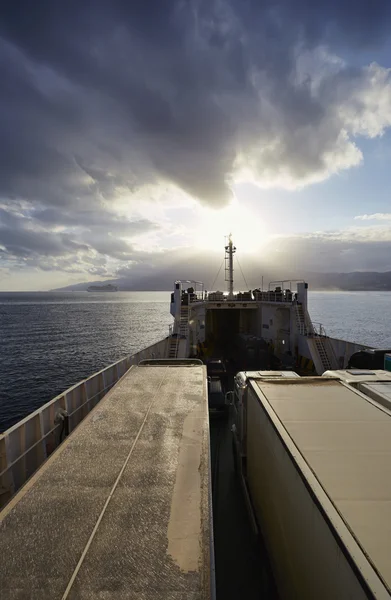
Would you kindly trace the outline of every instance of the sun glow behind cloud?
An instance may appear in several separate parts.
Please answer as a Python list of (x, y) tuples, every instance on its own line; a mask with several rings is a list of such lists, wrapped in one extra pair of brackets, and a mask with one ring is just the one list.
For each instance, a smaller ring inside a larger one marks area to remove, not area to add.
[(260, 250), (268, 238), (266, 227), (266, 223), (261, 221), (258, 217), (239, 204), (238, 200), (234, 200), (228, 207), (218, 210), (211, 209), (203, 207), (197, 207), (195, 217), (197, 220), (197, 224), (192, 231), (193, 243), (195, 247), (217, 251), (221, 251), (227, 235), (231, 233), (235, 245), (244, 253), (254, 253)]
[[(73, 3), (71, 13), (62, 2), (42, 18), (40, 11), (31, 14), (31, 28), (19, 16), (30, 9), (26, 0), (9, 4), (0, 22), (0, 62), (3, 109), (0, 115), (0, 143), (3, 158), (0, 190), (0, 287), (52, 287), (72, 280), (113, 277), (120, 273), (144, 276), (173, 267), (176, 260), (189, 263), (190, 249), (204, 249), (208, 262), (213, 252), (221, 256), (226, 235), (231, 232), (239, 253), (270, 263), (289, 259), (284, 268), (297, 264), (326, 269), (389, 268), (388, 252), (377, 244), (391, 244), (388, 193), (391, 178), (387, 161), (391, 145), (390, 1), (361, 0), (355, 11), (339, 0), (276, 0), (274, 11), (267, 2), (219, 0), (215, 2), (184, 3), (180, 0), (134, 3), (123, 0), (97, 3), (92, 20), (88, 3)], [(279, 244), (273, 235), (288, 235), (288, 242)], [(304, 188), (313, 185), (311, 204)], [(308, 236), (316, 227), (326, 231)], [(334, 181), (314, 186), (334, 176)], [(380, 155), (375, 165), (373, 150)], [(343, 232), (328, 232), (338, 226)]]

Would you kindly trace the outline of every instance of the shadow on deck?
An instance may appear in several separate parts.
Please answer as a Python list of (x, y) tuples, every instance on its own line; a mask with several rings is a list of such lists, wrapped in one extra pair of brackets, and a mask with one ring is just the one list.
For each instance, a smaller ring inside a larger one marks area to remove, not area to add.
[(217, 600), (236, 600), (240, 598), (244, 600), (269, 599), (277, 600), (278, 598), (265, 548), (261, 540), (256, 540), (252, 532), (239, 480), (234, 468), (232, 445), (231, 425), (229, 420), (217, 420), (210, 423), (213, 505)]

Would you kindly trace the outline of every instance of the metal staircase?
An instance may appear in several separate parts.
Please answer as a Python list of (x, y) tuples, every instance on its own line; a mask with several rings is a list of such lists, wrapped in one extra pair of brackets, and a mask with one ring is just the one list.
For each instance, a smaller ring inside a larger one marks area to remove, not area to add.
[(297, 327), (299, 334), (304, 335), (304, 336), (308, 335), (308, 330), (306, 325), (304, 312), (301, 304), (296, 304), (296, 321)]
[[(336, 359), (334, 360), (333, 352), (330, 343), (327, 339), (326, 333), (322, 325), (319, 325), (319, 331), (317, 331), (308, 314), (305, 313), (302, 305), (298, 304), (296, 306), (296, 321), (298, 333), (311, 339), (313, 343), (308, 342), (311, 354), (313, 350), (317, 356), (312, 357), (318, 371), (323, 370), (323, 372), (334, 368), (338, 368)], [(331, 361), (330, 355), (336, 364), (334, 366)], [(330, 354), (328, 351), (329, 348)]]
[(319, 355), (324, 371), (326, 371), (332, 369), (332, 366), (329, 359), (326, 349), (324, 341), (324, 339), (318, 336), (314, 336), (314, 340), (315, 346)]
[(168, 354), (168, 358), (177, 358), (179, 339), (176, 335), (175, 337), (170, 337), (169, 342)]
[(189, 315), (190, 309), (189, 305), (182, 305), (181, 308), (180, 320), (179, 325), (179, 335), (185, 337), (187, 339), (188, 335)]
[(178, 358), (178, 352), (180, 339), (187, 339), (188, 335), (189, 323), (189, 312), (190, 308), (189, 305), (182, 305), (180, 314), (179, 323), (176, 323), (174, 329), (175, 333), (170, 337), (169, 343), (168, 354), (168, 358)]

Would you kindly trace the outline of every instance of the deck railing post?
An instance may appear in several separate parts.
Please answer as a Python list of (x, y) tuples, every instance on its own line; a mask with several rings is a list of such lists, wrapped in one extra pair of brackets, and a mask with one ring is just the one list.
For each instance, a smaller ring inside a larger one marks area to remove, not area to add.
[(106, 381), (106, 374), (104, 369), (101, 373), (100, 378), (101, 381), (100, 382), (101, 384), (99, 396), (97, 400), (96, 399), (96, 403), (105, 395)]
[(6, 439), (3, 435), (0, 438), (0, 473), (2, 473), (0, 480), (0, 510), (15, 493), (15, 488), (13, 475), (12, 471), (8, 466), (8, 462), (6, 444)]

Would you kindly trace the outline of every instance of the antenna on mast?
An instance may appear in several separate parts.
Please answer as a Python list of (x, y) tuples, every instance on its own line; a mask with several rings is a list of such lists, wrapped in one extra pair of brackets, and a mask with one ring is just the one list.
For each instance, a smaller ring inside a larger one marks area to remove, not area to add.
[(233, 256), (236, 251), (236, 247), (233, 246), (232, 238), (232, 234), (229, 234), (228, 239), (228, 243), (225, 247), (225, 281), (228, 282), (228, 298), (233, 299), (234, 294), (234, 290), (233, 285), (234, 287), (233, 272)]

